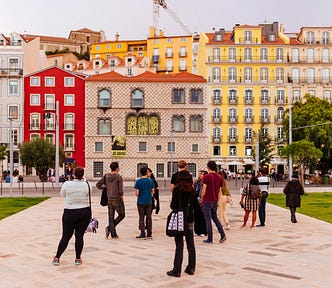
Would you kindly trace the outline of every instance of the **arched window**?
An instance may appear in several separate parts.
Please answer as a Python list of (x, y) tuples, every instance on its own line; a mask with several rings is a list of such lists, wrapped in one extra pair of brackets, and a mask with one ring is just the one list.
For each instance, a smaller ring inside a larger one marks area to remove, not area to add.
[(246, 89), (244, 93), (245, 101), (246, 104), (252, 104), (253, 102), (253, 91), (250, 89)]
[(203, 103), (203, 93), (201, 89), (191, 89), (190, 94), (190, 102), (193, 103)]
[(203, 116), (201, 115), (193, 115), (191, 116), (190, 117), (190, 132), (202, 132), (203, 130)]
[(284, 113), (284, 108), (282, 107), (278, 107), (277, 110), (277, 119), (276, 119), (278, 123), (282, 122), (282, 120)]
[(172, 102), (175, 103), (185, 103), (185, 93), (184, 89), (173, 89), (172, 94)]
[(144, 94), (141, 90), (137, 89), (136, 89), (132, 91), (131, 96), (131, 107), (134, 108), (143, 108), (144, 106)]
[(214, 89), (213, 92), (213, 98), (212, 100), (213, 104), (220, 104), (221, 102), (221, 90), (219, 89)]
[(98, 135), (111, 135), (111, 122), (109, 118), (102, 118), (98, 120)]
[(184, 132), (185, 130), (185, 117), (182, 115), (174, 115), (172, 119), (172, 127), (173, 131), (178, 132)]
[(106, 90), (107, 89), (103, 89), (98, 92), (98, 108), (110, 108), (111, 104), (111, 96), (110, 91)]

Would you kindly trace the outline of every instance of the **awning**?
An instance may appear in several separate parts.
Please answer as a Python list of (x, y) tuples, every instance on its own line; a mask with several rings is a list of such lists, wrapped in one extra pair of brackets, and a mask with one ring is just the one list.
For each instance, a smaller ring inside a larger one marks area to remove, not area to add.
[(228, 165), (235, 165), (240, 166), (238, 165), (243, 165), (243, 163), (238, 161), (231, 161), (233, 162), (229, 162)]
[(225, 163), (220, 161), (216, 161), (216, 164), (219, 165), (224, 165)]
[(67, 163), (74, 163), (75, 161), (75, 159), (73, 158), (66, 158), (64, 162)]
[(251, 165), (255, 163), (255, 161), (253, 161), (253, 160), (249, 158), (245, 158), (244, 160), (244, 164), (247, 165)]

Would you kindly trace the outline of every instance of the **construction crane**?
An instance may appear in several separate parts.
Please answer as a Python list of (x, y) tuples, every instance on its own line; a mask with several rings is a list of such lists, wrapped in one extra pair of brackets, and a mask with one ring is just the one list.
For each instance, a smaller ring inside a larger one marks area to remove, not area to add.
[(176, 14), (169, 6), (164, 0), (153, 0), (153, 23), (154, 31), (156, 36), (159, 35), (159, 28), (158, 24), (159, 20), (159, 7), (161, 6), (177, 23), (185, 32), (186, 34), (191, 35), (192, 35), (191, 31), (188, 28), (181, 20)]

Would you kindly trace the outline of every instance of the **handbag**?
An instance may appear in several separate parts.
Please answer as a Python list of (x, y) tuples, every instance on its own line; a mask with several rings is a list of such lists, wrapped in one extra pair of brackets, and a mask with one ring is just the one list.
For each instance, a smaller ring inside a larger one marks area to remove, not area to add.
[(108, 206), (108, 199), (107, 192), (106, 177), (106, 173), (104, 176), (104, 189), (103, 187), (101, 195), (100, 204), (102, 206)]
[[(96, 218), (91, 217), (90, 221), (86, 229), (86, 232), (89, 232), (96, 233), (98, 228), (99, 222)], [(91, 211), (91, 216), (92, 216), (91, 199), (91, 195), (90, 186), (88, 182), (86, 180), (87, 186), (88, 184), (89, 196), (89, 203)]]
[[(176, 211), (171, 211), (167, 218), (166, 225), (166, 235), (170, 237), (181, 236), (185, 235), (186, 234), (187, 220), (187, 216), (190, 203), (189, 201), (185, 210), (185, 211), (180, 208)], [(180, 204), (180, 193), (178, 193), (178, 200)]]

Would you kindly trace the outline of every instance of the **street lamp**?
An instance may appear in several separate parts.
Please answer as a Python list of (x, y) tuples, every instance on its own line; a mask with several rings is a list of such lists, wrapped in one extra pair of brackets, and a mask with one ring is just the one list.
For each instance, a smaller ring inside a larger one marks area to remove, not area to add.
[(59, 187), (59, 101), (56, 101), (56, 113), (55, 117), (56, 133), (56, 141), (55, 158), (55, 183), (56, 187)]
[[(292, 142), (292, 108), (290, 104), (289, 107), (289, 146)], [(293, 173), (293, 167), (292, 158), (290, 154), (289, 159), (289, 180), (293, 179), (291, 178)]]
[(172, 177), (173, 173), (173, 128), (171, 128), (170, 131), (170, 177)]
[(12, 188), (13, 180), (13, 131), (12, 124), (13, 118), (9, 117), (8, 119), (10, 123), (10, 134), (9, 138), (10, 142), (10, 175), (10, 196), (12, 196), (12, 192), (13, 186)]
[(256, 134), (256, 146), (255, 161), (255, 174), (258, 175), (259, 165), (259, 140), (260, 142), (259, 135), (259, 131), (257, 131)]

